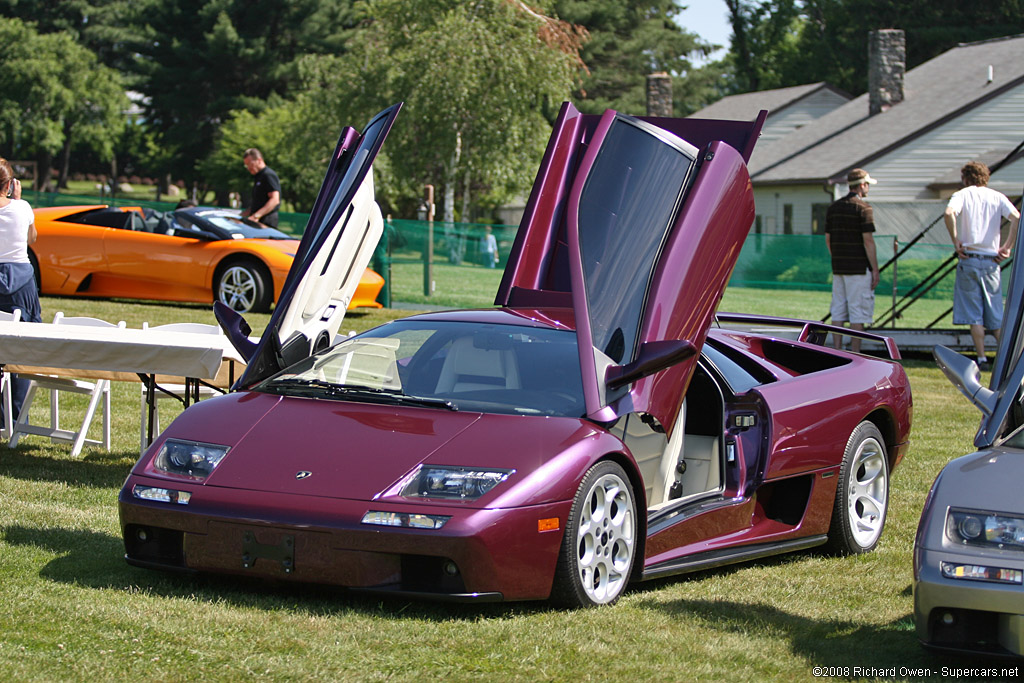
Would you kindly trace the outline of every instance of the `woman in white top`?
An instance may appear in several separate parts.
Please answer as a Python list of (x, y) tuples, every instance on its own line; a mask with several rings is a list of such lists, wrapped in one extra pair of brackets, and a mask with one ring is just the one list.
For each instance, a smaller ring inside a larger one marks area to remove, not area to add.
[[(20, 308), (22, 321), (41, 322), (41, 308), (33, 268), (28, 256), (28, 246), (36, 240), (37, 233), (34, 224), (34, 215), (29, 203), (21, 199), (21, 184), (13, 175), (13, 171), (7, 159), (0, 158), (0, 309), (10, 313)], [(30, 382), (12, 376), (12, 393), (13, 413), (12, 418), (16, 421)]]

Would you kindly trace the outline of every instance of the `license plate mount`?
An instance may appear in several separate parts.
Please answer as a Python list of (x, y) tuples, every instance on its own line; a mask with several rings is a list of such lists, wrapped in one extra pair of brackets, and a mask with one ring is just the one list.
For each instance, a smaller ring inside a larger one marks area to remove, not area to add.
[(295, 570), (295, 535), (284, 535), (278, 544), (265, 544), (258, 541), (254, 532), (249, 529), (243, 532), (242, 553), (242, 566), (247, 569), (253, 568), (258, 559), (279, 563), (283, 571), (288, 575)]

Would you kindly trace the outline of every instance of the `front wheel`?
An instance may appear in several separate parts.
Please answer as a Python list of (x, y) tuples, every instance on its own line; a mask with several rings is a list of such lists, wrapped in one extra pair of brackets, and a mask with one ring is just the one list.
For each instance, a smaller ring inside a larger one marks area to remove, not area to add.
[(875, 548), (882, 534), (887, 512), (889, 467), (883, 438), (877, 427), (873, 423), (865, 421), (859, 424), (849, 437), (840, 471), (839, 482), (835, 499), (828, 543), (832, 550), (841, 554), (859, 554), (869, 552)]
[(619, 598), (628, 583), (632, 571), (637, 545), (636, 503), (632, 488), (622, 467), (612, 461), (602, 461), (593, 466), (583, 478), (571, 507), (560, 552), (552, 595), (553, 601), (572, 607), (588, 607), (613, 603)]
[(251, 312), (264, 312), (269, 310), (272, 294), (272, 285), (269, 275), (261, 264), (246, 260), (232, 262), (219, 270), (215, 280), (214, 297), (234, 310), (242, 313)]

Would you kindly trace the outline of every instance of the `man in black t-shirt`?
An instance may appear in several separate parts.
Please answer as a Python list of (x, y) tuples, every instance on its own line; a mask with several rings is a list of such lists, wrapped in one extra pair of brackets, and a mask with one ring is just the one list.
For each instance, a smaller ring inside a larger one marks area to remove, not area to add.
[[(832, 322), (840, 326), (849, 321), (851, 329), (863, 331), (866, 324), (872, 323), (874, 306), (874, 290), (880, 280), (873, 234), (875, 230), (872, 207), (863, 199), (868, 193), (869, 186), (878, 182), (862, 169), (853, 169), (847, 176), (849, 193), (835, 202), (827, 209), (825, 225), (826, 243), (831, 256), (833, 279), (833, 290), (831, 310)], [(850, 350), (859, 352), (862, 340), (853, 336)], [(841, 335), (834, 335), (834, 346), (839, 349), (842, 339)]]
[(254, 176), (252, 193), (249, 207), (242, 213), (243, 217), (248, 217), (270, 227), (278, 227), (278, 209), (281, 198), (281, 186), (277, 173), (267, 166), (260, 151), (255, 148), (248, 148), (243, 155), (243, 162), (247, 170)]

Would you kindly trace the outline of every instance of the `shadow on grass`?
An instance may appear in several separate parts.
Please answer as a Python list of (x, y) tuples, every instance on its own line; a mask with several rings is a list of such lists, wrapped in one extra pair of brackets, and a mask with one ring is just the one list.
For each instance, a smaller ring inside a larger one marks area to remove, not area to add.
[(662, 603), (652, 600), (643, 600), (639, 606), (645, 609), (660, 610), (680, 619), (698, 620), (713, 629), (766, 639), (784, 637), (788, 639), (793, 653), (806, 659), (812, 666), (850, 673), (836, 677), (850, 679), (884, 677), (895, 671), (898, 679), (906, 678), (906, 670), (929, 668), (957, 662), (955, 658), (926, 651), (919, 645), (910, 613), (883, 625), (871, 625), (855, 622), (813, 618), (792, 614), (772, 606), (722, 601), (684, 600)]
[(271, 611), (285, 610), (289, 613), (313, 616), (358, 614), (444, 621), (510, 617), (551, 611), (545, 603), (456, 604), (413, 600), (399, 596), (365, 594), (334, 587), (232, 576), (202, 575), (147, 570), (128, 565), (124, 559), (124, 546), (121, 538), (100, 532), (62, 527), (39, 528), (20, 525), (0, 526), (0, 539), (12, 546), (40, 548), (59, 555), (47, 563), (38, 574), (43, 578), (55, 582), (100, 590), (115, 590), (159, 598), (176, 598)]
[(131, 468), (138, 459), (138, 451), (105, 452), (99, 451), (86, 451), (80, 458), (56, 457), (48, 454), (48, 447), (25, 442), (14, 449), (8, 449), (5, 444), (0, 447), (0, 475), (22, 480), (44, 482), (59, 482), (95, 488), (120, 488)]

